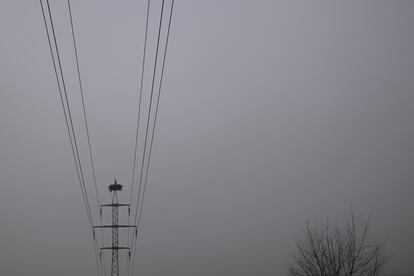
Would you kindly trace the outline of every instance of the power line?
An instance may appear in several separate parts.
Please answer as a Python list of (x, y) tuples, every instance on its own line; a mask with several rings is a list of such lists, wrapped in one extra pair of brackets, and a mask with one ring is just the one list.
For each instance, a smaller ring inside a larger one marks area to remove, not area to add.
[[(140, 199), (142, 182), (143, 171), (144, 169), (144, 164), (146, 153), (147, 144), (150, 119), (152, 104), (153, 95), (154, 89), (155, 78), (157, 63), (159, 47), (160, 38), (161, 32), (162, 20), (163, 16), (164, 4), (165, 1), (163, 0), (162, 3), (160, 16), (158, 32), (157, 39), (156, 50), (153, 73), (152, 81), (150, 98), (149, 103), (149, 107), (147, 120), (143, 152), (141, 164), (140, 179), (138, 192), (136, 209), (135, 211), (134, 224), (136, 224)], [(136, 244), (135, 242), (133, 253), (132, 270), (133, 274), (135, 260)], [(134, 237), (132, 240), (132, 244), (134, 244)]]
[(76, 154), (75, 159), (77, 159), (77, 161), (79, 165), (79, 170), (81, 178), (82, 185), (85, 191), (85, 193), (86, 203), (89, 215), (91, 226), (93, 226), (93, 222), (90, 209), (89, 200), (87, 195), (86, 190), (81, 162), (75, 133), (71, 113), (65, 82), (63, 72), (62, 66), (59, 53), (56, 36), (51, 12), (50, 7), (49, 0), (47, 0), (47, 4), (49, 15), (51, 26), (53, 37), (58, 63), (62, 84), (64, 94), (67, 108), (69, 121), (72, 135), (73, 135), (73, 143)]
[(86, 127), (86, 131), (89, 149), (89, 152), (92, 170), (94, 185), (95, 188), (98, 205), (100, 205), (99, 193), (98, 192), (96, 178), (95, 169), (92, 152), (91, 143), (88, 124), (86, 113), (85, 103), (81, 76), (79, 62), (75, 36), (73, 22), (72, 14), (71, 9), (70, 0), (67, 1), (68, 5), (68, 6), (72, 36), (73, 43), (75, 55), (76, 64), (79, 84), (82, 103), (85, 127)]
[[(46, 1), (52, 32), (56, 53), (62, 84), (62, 86), (60, 84), (53, 51), (50, 36), (43, 4), (42, 0), (40, 0), (40, 3), (44, 22), (48, 40), (49, 47), (53, 63), (54, 70), (56, 79), (58, 86), (59, 95), (61, 100), (63, 110), (67, 129), (71, 147), (74, 158), (76, 171), (77, 171), (78, 179), (81, 188), (84, 204), (91, 230), (91, 233), (93, 230), (93, 222), (90, 209), (89, 202), (85, 185), (79, 153), (70, 110), (63, 73), (54, 27), (49, 1)], [(95, 249), (95, 257), (98, 270), (98, 274), (102, 274), (101, 273), (98, 262), (96, 247), (97, 247), (96, 241), (94, 239)], [(64, 92), (66, 102), (67, 112), (65, 106), (62, 91), (62, 87)]]
[[(142, 60), (141, 73), (140, 85), (139, 92), (139, 102), (138, 109), (137, 122), (134, 153), (132, 172), (130, 197), (129, 201), (130, 206), (132, 202), (132, 197), (134, 189), (135, 179), (136, 160), (137, 155), (138, 139), (140, 120), (141, 109), (142, 97), (143, 85), (144, 77), (144, 73), (146, 57), (147, 40), (148, 30), (148, 26), (150, 6), (150, 0), (147, 0), (147, 10), (145, 28), (144, 44)], [(127, 240), (127, 244), (131, 243), (130, 242), (130, 232), (128, 229)], [(127, 276), (129, 272), (129, 263), (130, 259), (128, 257), (127, 264)], [(130, 221), (130, 216), (128, 216), (128, 225)], [(141, 181), (140, 183), (139, 191), (141, 188)]]
[(163, 60), (161, 72), (157, 102), (156, 107), (153, 124), (151, 139), (147, 165), (145, 178), (144, 182), (144, 186), (139, 215), (138, 220), (138, 227), (139, 227), (141, 219), (142, 210), (143, 202), (147, 184), (147, 181), (150, 163), (153, 144), (154, 137), (155, 133), (155, 129), (158, 111), (160, 98), (162, 84), (164, 72), (166, 56), (167, 52), (169, 38), (171, 22), (173, 10), (174, 2), (174, 0), (172, 0), (172, 2), (170, 12), (169, 22), (167, 31), (166, 44), (165, 44)]
[[(140, 180), (140, 185), (141, 187), (143, 172), (144, 164), (146, 153), (147, 144), (149, 128), (151, 113), (153, 97), (155, 79), (157, 63), (159, 49), (159, 45), (161, 30), (163, 14), (164, 7), (164, 3), (165, 1), (163, 0), (162, 3), (161, 12), (158, 31), (157, 42), (155, 58), (152, 82), (151, 89), (150, 99), (149, 104), (149, 108), (147, 120), (146, 131), (144, 143), (144, 148), (141, 165)], [(135, 224), (137, 220), (138, 208), (138, 204), (140, 197), (140, 193), (141, 191), (139, 189), (138, 193), (136, 211), (134, 220), (134, 224)]]
[(139, 98), (139, 103), (137, 120), (137, 124), (135, 142), (134, 156), (133, 163), (132, 175), (131, 186), (131, 190), (129, 202), (130, 203), (132, 202), (132, 198), (134, 183), (135, 174), (136, 162), (137, 151), (138, 139), (139, 127), (141, 108), (141, 104), (143, 85), (143, 81), (145, 64), (146, 56), (147, 40), (148, 26), (149, 16), (150, 4), (150, 0), (148, 0), (147, 3), (147, 8), (146, 23), (145, 30), (144, 43), (143, 56), (141, 70), (141, 74)]
[[(84, 121), (86, 130), (88, 144), (90, 160), (91, 164), (93, 180), (95, 189), (98, 208), (100, 207), (100, 199), (98, 190), (97, 185), (95, 169), (93, 157), (90, 137), (88, 124), (84, 97), (82, 81), (80, 69), (79, 60), (74, 29), (73, 19), (71, 7), (70, 0), (67, 0), (68, 9), (70, 21), (71, 31), (75, 57), (76, 63), (78, 80), (80, 91), (82, 103)], [(103, 272), (106, 276), (106, 271), (105, 258), (103, 261)], [(101, 241), (103, 245), (103, 241), (104, 243), (103, 236), (103, 231), (101, 228)], [(101, 225), (102, 223), (102, 217), (101, 220)]]
[[(164, 71), (168, 45), (172, 17), (174, 4), (174, 0), (172, 0), (171, 5), (168, 26), (163, 59), (159, 87), (157, 100), (153, 123), (152, 132), (150, 143), (150, 147), (148, 157), (148, 159), (145, 176), (143, 192), (142, 193), (142, 198), (140, 202), (137, 202), (137, 213), (138, 211), (138, 204), (140, 203), (138, 219), (137, 227), (140, 228), (140, 225), (143, 205), (146, 188), (151, 157), (153, 142), (155, 131), (156, 122), (158, 111)], [(156, 66), (158, 55), (159, 41), (161, 29), (163, 13), (164, 1), (163, 1), (162, 5), (160, 23), (158, 34), (157, 46), (155, 62), (153, 75), (153, 79), (151, 91), (151, 99), (152, 101), (152, 95), (154, 87), (154, 83), (156, 70)], [(134, 245), (132, 268), (132, 273), (133, 275), (134, 268), (136, 249), (136, 241)], [(149, 118), (148, 116), (147, 127), (147, 131), (148, 131)], [(137, 214), (135, 214), (135, 223), (137, 218)], [(142, 179), (142, 173), (141, 176), (140, 183)], [(150, 109), (151, 107), (151, 101), (150, 100)], [(150, 110), (148, 115), (150, 117)], [(144, 154), (145, 152), (145, 145), (144, 147)], [(146, 135), (149, 133), (146, 131)]]

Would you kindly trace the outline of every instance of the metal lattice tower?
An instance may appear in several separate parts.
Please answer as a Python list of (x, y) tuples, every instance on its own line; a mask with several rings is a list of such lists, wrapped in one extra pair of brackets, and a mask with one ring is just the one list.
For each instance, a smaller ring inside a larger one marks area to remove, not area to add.
[[(94, 226), (94, 228), (112, 228), (112, 242), (110, 247), (102, 247), (101, 250), (112, 250), (111, 276), (119, 276), (119, 250), (123, 249), (128, 250), (129, 256), (130, 258), (130, 247), (119, 246), (119, 228), (135, 228), (135, 235), (137, 235), (137, 225), (123, 225), (119, 224), (119, 220), (118, 215), (119, 211), (119, 207), (124, 206), (130, 207), (130, 204), (120, 204), (118, 201), (118, 197), (117, 192), (122, 190), (122, 185), (117, 183), (116, 178), (113, 184), (109, 185), (109, 191), (113, 193), (112, 200), (112, 204), (102, 204), (100, 211), (102, 217), (102, 207), (112, 207), (112, 225), (106, 225)], [(128, 213), (130, 216), (129, 208)]]
[[(118, 246), (119, 228), (113, 226), (112, 230), (112, 258), (111, 275), (119, 275), (119, 265), (118, 250)], [(113, 191), (112, 206), (112, 226), (118, 225), (118, 200), (117, 191), (122, 189), (122, 186), (115, 181), (115, 184), (110, 185), (109, 187), (110, 191)]]

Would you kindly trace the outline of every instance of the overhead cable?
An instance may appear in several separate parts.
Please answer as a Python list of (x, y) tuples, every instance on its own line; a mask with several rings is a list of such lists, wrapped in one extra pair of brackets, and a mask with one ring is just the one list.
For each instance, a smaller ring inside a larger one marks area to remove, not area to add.
[[(137, 154), (138, 144), (138, 138), (140, 122), (141, 108), (142, 100), (142, 96), (144, 77), (147, 43), (148, 30), (148, 26), (150, 6), (150, 0), (147, 1), (146, 21), (145, 26), (144, 45), (142, 58), (141, 73), (139, 95), (137, 121), (135, 140), (134, 156), (133, 160), (132, 173), (131, 182), (131, 186), (129, 203), (131, 207), (134, 189), (135, 179), (135, 174)], [(131, 243), (130, 242), (130, 232), (128, 229), (127, 240), (127, 244)], [(128, 258), (127, 263), (127, 276), (129, 272), (129, 268), (130, 258)], [(130, 216), (128, 216), (128, 225), (130, 222)], [(139, 188), (141, 190), (141, 182)]]
[[(40, 3), (46, 32), (55, 75), (58, 87), (59, 94), (65, 119), (66, 126), (74, 159), (77, 174), (79, 183), (81, 188), (84, 205), (90, 226), (92, 232), (93, 230), (93, 221), (91, 215), (89, 203), (86, 189), (83, 176), (82, 168), (79, 156), (79, 152), (77, 146), (76, 138), (73, 126), (73, 123), (70, 111), (69, 102), (67, 96), (66, 89), (60, 57), (57, 42), (49, 1), (46, 1), (52, 32), (56, 53), (62, 84), (61, 86), (60, 82), (56, 62), (54, 55), (50, 36), (46, 18), (45, 11), (42, 0), (40, 0)], [(95, 251), (95, 257), (98, 270), (98, 274), (102, 274), (101, 273), (98, 262), (96, 247), (96, 240), (94, 243)], [(65, 103), (62, 91), (62, 86), (65, 95), (66, 105), (65, 109)]]
[[(144, 185), (142, 193), (142, 199), (136, 204), (140, 204), (140, 206), (137, 205), (138, 219), (137, 226), (140, 230), (140, 224), (142, 215), (142, 211), (145, 193), (146, 189), (151, 156), (156, 123), (158, 112), (161, 91), (167, 52), (171, 24), (174, 4), (174, 0), (172, 0), (170, 10), (168, 26), (163, 58), (162, 65), (160, 80), (159, 85), (158, 94), (152, 129), (152, 134), (150, 140), (150, 146), (147, 163), (145, 175)], [(164, 0), (162, 4), (160, 23), (159, 27), (157, 45), (153, 76), (151, 92), (151, 100), (154, 87), (154, 83), (156, 70), (156, 65), (158, 56), (159, 40), (161, 31), (162, 19), (163, 16)], [(132, 273), (133, 275), (134, 268), (136, 249), (136, 241), (134, 244), (133, 258), (132, 265)], [(142, 180), (142, 176), (143, 166), (141, 169), (141, 174), (140, 183)], [(135, 224), (137, 219), (137, 212), (135, 215)], [(147, 124), (147, 132), (148, 130), (149, 118)], [(148, 115), (150, 117), (150, 110)], [(146, 150), (144, 145), (144, 152)], [(146, 138), (148, 133), (146, 132)], [(151, 107), (151, 102), (150, 103), (150, 109)]]
[[(165, 1), (163, 0), (162, 3), (160, 15), (158, 31), (156, 49), (153, 71), (151, 89), (149, 104), (148, 114), (146, 126), (144, 145), (141, 164), (140, 176), (138, 192), (137, 199), (137, 203), (135, 213), (134, 221), (134, 225), (136, 225), (139, 205), (141, 193), (142, 179), (144, 167), (144, 163), (146, 154), (147, 142), (150, 122), (150, 118), (152, 106), (152, 102), (154, 89), (155, 77), (158, 57), (160, 37), (161, 35), (161, 29), (163, 16), (164, 4)], [(136, 241), (135, 243), (133, 253), (132, 268), (131, 270), (133, 274), (134, 268), (136, 248)], [(134, 244), (134, 240), (137, 238), (132, 237), (132, 244)], [(138, 231), (140, 230), (138, 227)]]
[[(83, 111), (83, 115), (86, 131), (89, 151), (90, 161), (91, 162), (92, 174), (94, 185), (96, 196), (98, 207), (98, 211), (100, 207), (100, 199), (98, 190), (97, 185), (95, 169), (94, 161), (92, 151), (90, 135), (89, 130), (86, 110), (84, 96), (82, 81), (80, 69), (78, 53), (77, 48), (74, 28), (72, 12), (70, 1), (71, 0), (67, 0), (67, 3), (70, 21), (71, 31), (75, 57), (77, 71), (78, 81), (81, 97)], [(106, 275), (106, 271), (105, 258), (103, 260), (103, 274)], [(101, 240), (102, 244), (104, 243), (103, 236), (103, 231), (102, 228), (100, 232)], [(100, 216), (101, 223), (102, 225), (102, 219)]]

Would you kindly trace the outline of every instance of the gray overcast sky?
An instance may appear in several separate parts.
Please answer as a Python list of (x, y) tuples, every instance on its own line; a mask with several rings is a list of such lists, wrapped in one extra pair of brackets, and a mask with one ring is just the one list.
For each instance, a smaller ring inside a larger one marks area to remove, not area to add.
[[(413, 122), (414, 86), (414, 1), (177, 1), (174, 15), (143, 217), (143, 227), (137, 253), (136, 272), (143, 275), (284, 275), (294, 241), (306, 219), (318, 221), (328, 216), (340, 220), (350, 208), (369, 219), (377, 237), (385, 240), (392, 258), (389, 270), (405, 272), (414, 271), (414, 172)], [(0, 246), (0, 275), (96, 275), (92, 244), (74, 168), (38, 1), (1, 0), (0, 5)], [(130, 184), (146, 1), (73, 1), (72, 6), (98, 183), (103, 202), (111, 200), (106, 186), (116, 177), (126, 186), (120, 200), (127, 201)], [(83, 159), (86, 165), (88, 159), (66, 2), (52, 1), (52, 9)], [(151, 11), (148, 61), (153, 61), (156, 24), (160, 2), (154, 0)], [(86, 166), (89, 194), (93, 198), (89, 166)], [(148, 94), (150, 73), (148, 69), (143, 87)]]

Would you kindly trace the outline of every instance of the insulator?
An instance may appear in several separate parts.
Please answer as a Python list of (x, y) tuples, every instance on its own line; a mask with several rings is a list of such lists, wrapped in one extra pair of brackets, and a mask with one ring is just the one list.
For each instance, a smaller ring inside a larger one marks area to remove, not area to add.
[(131, 259), (131, 253), (129, 249), (128, 254), (129, 259)]
[(130, 216), (130, 207), (128, 207), (128, 216)]
[(102, 217), (102, 207), (99, 208), (100, 214), (101, 219)]
[(95, 233), (95, 229), (93, 229), (93, 238), (94, 240), (96, 236)]
[(100, 260), (102, 260), (102, 251), (100, 251)]
[(137, 239), (138, 231), (137, 226), (135, 229), (135, 235)]

